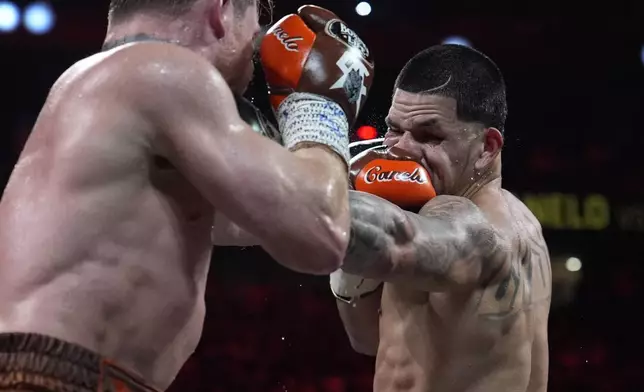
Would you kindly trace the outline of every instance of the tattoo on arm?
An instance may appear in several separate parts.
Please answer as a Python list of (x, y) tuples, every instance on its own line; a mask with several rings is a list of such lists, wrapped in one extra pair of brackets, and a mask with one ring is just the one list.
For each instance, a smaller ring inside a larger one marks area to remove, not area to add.
[(382, 199), (369, 194), (358, 192), (350, 192), (350, 204), (352, 220), (351, 229), (351, 241), (343, 267), (345, 271), (371, 278), (393, 281), (399, 278), (408, 281), (412, 279), (420, 281), (428, 288), (434, 288), (438, 285), (453, 284), (477, 284), (488, 275), (486, 261), (498, 252), (500, 248), (497, 234), (478, 209), (470, 200), (458, 197), (440, 196), (432, 200), (417, 214), (409, 213)]
[(550, 299), (550, 266), (548, 250), (540, 228), (530, 223), (534, 218), (526, 215), (517, 220), (517, 229), (520, 233), (518, 238), (517, 251), (510, 264), (509, 269), (497, 272), (498, 278), (496, 284), (492, 281), (486, 283), (484, 287), (482, 301), (484, 296), (493, 297), (499, 307), (494, 311), (482, 313), (481, 316), (496, 319), (508, 317), (525, 308)]

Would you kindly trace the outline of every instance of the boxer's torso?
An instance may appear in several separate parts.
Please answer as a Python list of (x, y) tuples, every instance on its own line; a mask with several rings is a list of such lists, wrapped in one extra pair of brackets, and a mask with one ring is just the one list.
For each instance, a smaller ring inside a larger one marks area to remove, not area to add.
[(167, 387), (196, 347), (201, 334), (205, 310), (204, 293), (211, 252), (210, 233), (214, 212), (201, 196), (161, 155), (155, 130), (119, 96), (119, 68), (137, 53), (137, 44), (108, 53), (97, 54), (73, 66), (53, 87), (9, 182), (0, 204), (0, 332), (31, 332), (44, 334), (84, 346), (136, 373), (158, 389)]
[(520, 391), (541, 392), (546, 390), (548, 361), (547, 328), (551, 287), (551, 272), (547, 249), (537, 220), (519, 200), (505, 191), (495, 191), (474, 200), (498, 229), (510, 239), (513, 247), (511, 258), (507, 260), (508, 268), (496, 283), (484, 285), (478, 290), (463, 292), (433, 292), (419, 291), (403, 285), (386, 284), (383, 294), (380, 327), (380, 342), (377, 359), (374, 387), (375, 392), (411, 391), (416, 392), (459, 392)]

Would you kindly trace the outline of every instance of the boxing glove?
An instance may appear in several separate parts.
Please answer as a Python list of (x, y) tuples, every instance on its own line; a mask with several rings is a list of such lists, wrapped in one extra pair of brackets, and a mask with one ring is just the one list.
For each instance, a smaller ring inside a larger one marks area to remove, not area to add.
[(373, 78), (373, 64), (369, 57), (369, 51), (360, 38), (330, 11), (314, 6), (303, 6), (294, 14), (284, 17), (268, 30), (260, 45), (260, 58), (269, 90), (270, 101), (276, 116), (285, 148), (294, 149), (301, 144), (315, 143), (324, 145), (339, 154), (349, 166), (349, 128), (363, 106)]
[(330, 275), (330, 285), (333, 295), (339, 300), (346, 303), (352, 303), (361, 298), (373, 293), (381, 286), (382, 282), (371, 279), (365, 278), (348, 273), (338, 269)]
[(245, 98), (239, 95), (235, 95), (235, 99), (240, 117), (256, 132), (282, 145), (281, 135), (278, 131), (261, 112), (260, 110)]
[(311, 93), (329, 98), (341, 106), (351, 126), (364, 104), (373, 79), (374, 67), (368, 48), (358, 36), (341, 20), (333, 12), (317, 6), (306, 5), (298, 8), (298, 13), (285, 16), (268, 30), (260, 45), (260, 57), (268, 86), (272, 106), (276, 110), (285, 98), (293, 92)]
[(376, 146), (378, 147), (368, 149), (352, 158), (350, 164), (350, 184), (354, 190), (370, 193), (383, 198), (409, 211), (417, 211), (436, 195), (429, 173), (423, 166), (403, 150), (395, 147)]

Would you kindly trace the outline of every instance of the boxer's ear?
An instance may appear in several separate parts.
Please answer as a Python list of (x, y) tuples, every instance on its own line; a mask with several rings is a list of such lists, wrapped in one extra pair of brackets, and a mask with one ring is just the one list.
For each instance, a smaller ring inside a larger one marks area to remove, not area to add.
[(490, 127), (483, 130), (482, 141), (483, 147), (479, 158), (475, 164), (475, 170), (481, 171), (490, 166), (495, 159), (500, 153), (502, 149), (504, 141), (501, 133), (498, 129)]
[(225, 35), (225, 5), (231, 0), (214, 0), (212, 8), (209, 17), (209, 22), (214, 34), (217, 39), (222, 39)]

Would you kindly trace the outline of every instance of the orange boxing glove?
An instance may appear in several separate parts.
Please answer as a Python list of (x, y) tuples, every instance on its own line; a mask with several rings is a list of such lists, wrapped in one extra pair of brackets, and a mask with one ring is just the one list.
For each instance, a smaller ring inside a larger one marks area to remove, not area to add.
[(381, 197), (405, 209), (412, 211), (417, 211), (436, 195), (429, 173), (423, 166), (411, 157), (403, 150), (396, 147), (387, 148), (383, 146), (378, 148), (368, 150), (358, 155), (352, 159), (350, 169), (351, 184), (354, 190), (365, 192)]
[(297, 14), (287, 15), (272, 26), (267, 32), (261, 43), (260, 56), (269, 89), (271, 104), (276, 112), (285, 98), (294, 92), (314, 94), (325, 97), (340, 105), (351, 125), (364, 105), (373, 80), (374, 66), (367, 47), (357, 34), (332, 12), (318, 6), (306, 5), (299, 8)]
[(275, 113), (284, 146), (290, 150), (297, 149), (300, 144), (321, 144), (334, 151), (348, 164), (350, 158), (349, 149), (349, 130), (364, 103), (373, 78), (373, 65), (369, 58), (369, 51), (360, 38), (333, 13), (320, 7), (308, 5), (299, 8), (298, 14), (287, 15), (270, 28), (261, 42), (260, 57), (269, 90), (270, 100)]

